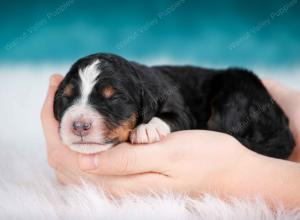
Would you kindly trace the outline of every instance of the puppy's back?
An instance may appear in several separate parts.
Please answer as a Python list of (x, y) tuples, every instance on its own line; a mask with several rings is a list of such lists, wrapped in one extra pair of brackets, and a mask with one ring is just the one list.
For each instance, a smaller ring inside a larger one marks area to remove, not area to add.
[(257, 76), (251, 72), (243, 69), (236, 68), (232, 68), (224, 70), (217, 70), (186, 66), (179, 67), (173, 66), (160, 66), (154, 67), (170, 77), (176, 85), (180, 88), (181, 94), (197, 122), (195, 129), (207, 129), (227, 133), (235, 137), (244, 145), (250, 149), (265, 155), (280, 158), (287, 158), (291, 153), (294, 147), (295, 143), (289, 127), (288, 118), (280, 107), (273, 99)]

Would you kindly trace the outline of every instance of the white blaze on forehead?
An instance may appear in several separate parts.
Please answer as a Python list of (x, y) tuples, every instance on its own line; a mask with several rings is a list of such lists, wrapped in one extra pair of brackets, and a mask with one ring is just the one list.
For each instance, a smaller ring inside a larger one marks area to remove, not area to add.
[(101, 62), (98, 60), (96, 60), (90, 64), (86, 67), (82, 69), (79, 69), (79, 74), (81, 82), (81, 97), (79, 101), (82, 104), (86, 104), (88, 100), (88, 98), (93, 88), (96, 83), (96, 79), (99, 75), (101, 72), (98, 68), (98, 64)]
[[(60, 126), (60, 134), (63, 142), (73, 150), (82, 153), (94, 153), (106, 150), (114, 145), (112, 144), (106, 144), (105, 129), (106, 129), (104, 121), (103, 116), (91, 106), (88, 104), (88, 99), (97, 81), (96, 80), (100, 73), (101, 75), (101, 70), (99, 66), (102, 63), (98, 60), (95, 60), (84, 68), (79, 69), (80, 85), (80, 96), (78, 100), (71, 107), (67, 109), (62, 118)], [(89, 131), (88, 135), (80, 137), (74, 133), (73, 128), (73, 123), (78, 120), (83, 120), (93, 123)]]

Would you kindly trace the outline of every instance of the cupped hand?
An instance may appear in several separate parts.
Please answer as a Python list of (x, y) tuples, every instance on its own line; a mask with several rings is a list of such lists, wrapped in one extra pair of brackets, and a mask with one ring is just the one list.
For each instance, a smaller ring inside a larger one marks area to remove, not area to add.
[(55, 75), (50, 78), (50, 83), (46, 100), (42, 109), (41, 118), (47, 146), (48, 162), (54, 169), (57, 177), (60, 182), (66, 184), (74, 184), (79, 183), (83, 179), (88, 180), (103, 187), (109, 192), (113, 194), (118, 195), (125, 193), (143, 193), (149, 190), (163, 190), (175, 192), (194, 194), (219, 190), (220, 183), (232, 170), (237, 168), (236, 164), (245, 159), (249, 155), (249, 151), (240, 145), (235, 139), (228, 135), (220, 133), (208, 131), (183, 131), (173, 133), (158, 143), (139, 145), (134, 145), (127, 143), (123, 143), (107, 151), (98, 154), (90, 155), (82, 155), (71, 150), (63, 144), (59, 136), (59, 126), (53, 115), (53, 101), (56, 89), (63, 77)]
[(71, 150), (66, 146), (62, 142), (59, 135), (59, 125), (54, 116), (53, 109), (53, 105), (55, 93), (60, 82), (62, 81), (63, 77), (59, 75), (53, 75), (50, 79), (47, 97), (42, 108), (41, 115), (41, 120), (47, 147), (47, 156), (49, 165), (55, 170), (57, 176), (59, 181), (63, 183), (73, 182), (74, 183), (79, 181), (79, 178), (85, 173), (81, 173), (78, 167), (77, 162), (77, 153)]
[(252, 153), (229, 135), (208, 131), (194, 131), (185, 131), (175, 132), (169, 135), (161, 141), (156, 143), (139, 145), (133, 145), (125, 143), (119, 145), (110, 150), (98, 154), (90, 155), (83, 155), (78, 159), (80, 169), (92, 174), (103, 176), (113, 176), (109, 183), (126, 192), (143, 193), (149, 190), (162, 191), (163, 190), (180, 193), (186, 193), (192, 195), (198, 195), (204, 192), (214, 192), (218, 193), (222, 191), (220, 183), (225, 182), (233, 170), (237, 171), (242, 163), (246, 163)]
[[(191, 195), (198, 195), (204, 192), (214, 192), (221, 195), (230, 179), (238, 173), (244, 173), (251, 164), (257, 155), (244, 147), (232, 137), (226, 134), (216, 132), (195, 130), (191, 131), (183, 131), (172, 133), (160, 142), (156, 143), (140, 145), (132, 145), (128, 143), (123, 143), (107, 151), (91, 155), (82, 155), (71, 150), (63, 144), (59, 136), (59, 126), (53, 115), (53, 103), (54, 95), (58, 85), (62, 79), (58, 74), (51, 77), (47, 98), (43, 107), (41, 115), (42, 123), (46, 140), (49, 164), (54, 168), (57, 177), (60, 182), (64, 184), (75, 184), (80, 183), (82, 179), (90, 181), (96, 185), (100, 185), (110, 193), (117, 195), (121, 195), (125, 193), (145, 193), (150, 190), (159, 191), (168, 191), (180, 193), (187, 193)], [(300, 118), (294, 105), (300, 105), (300, 101), (295, 101), (298, 97), (295, 93), (287, 89), (283, 91), (273, 89), (278, 87), (272, 87), (268, 81), (267, 86), (277, 102), (281, 105), (290, 118), (292, 130), (295, 136), (299, 137), (299, 128), (296, 122)], [(295, 99), (287, 99), (293, 95)]]

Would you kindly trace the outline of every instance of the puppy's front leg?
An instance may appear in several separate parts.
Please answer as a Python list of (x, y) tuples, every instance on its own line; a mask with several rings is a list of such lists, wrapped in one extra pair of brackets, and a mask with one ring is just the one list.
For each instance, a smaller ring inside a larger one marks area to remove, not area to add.
[(158, 117), (154, 117), (146, 124), (141, 124), (136, 127), (131, 133), (130, 135), (130, 139), (131, 143), (138, 144), (147, 143), (151, 143), (156, 142), (160, 140), (164, 137), (170, 134), (171, 130), (170, 126), (162, 119)]
[(190, 111), (186, 106), (184, 102), (183, 98), (177, 90), (173, 90), (172, 96), (168, 96), (163, 100), (158, 101), (154, 101), (147, 106), (151, 106), (151, 108), (145, 108), (141, 115), (143, 123), (139, 125), (131, 132), (130, 139), (131, 143), (151, 143), (159, 141), (166, 136), (172, 132), (182, 130), (192, 129), (194, 126), (195, 120)]
[(151, 143), (159, 141), (166, 136), (172, 132), (182, 130), (192, 129), (194, 126), (194, 120), (192, 116), (187, 109), (181, 108), (173, 108), (175, 111), (162, 112), (151, 118), (151, 119), (148, 123), (144, 123), (139, 125), (131, 132), (130, 139), (131, 143)]

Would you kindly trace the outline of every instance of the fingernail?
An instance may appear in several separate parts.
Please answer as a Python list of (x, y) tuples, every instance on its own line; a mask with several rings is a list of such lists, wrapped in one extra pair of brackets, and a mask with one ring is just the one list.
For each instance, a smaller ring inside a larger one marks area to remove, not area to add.
[(97, 168), (98, 166), (98, 160), (96, 156), (94, 155), (80, 155), (79, 160), (79, 166), (81, 170), (92, 170)]

